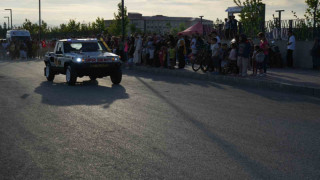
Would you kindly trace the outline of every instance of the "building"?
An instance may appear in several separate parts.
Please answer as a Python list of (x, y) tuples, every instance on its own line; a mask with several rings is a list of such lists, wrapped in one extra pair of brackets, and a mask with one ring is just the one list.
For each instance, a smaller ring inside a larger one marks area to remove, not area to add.
[[(174, 28), (178, 28), (178, 30), (180, 26), (185, 26), (183, 27), (187, 28), (201, 21), (201, 19), (199, 18), (183, 17), (170, 17), (161, 15), (151, 16), (143, 16), (142, 14), (138, 13), (128, 13), (128, 17), (130, 21), (130, 24), (134, 24), (136, 28), (140, 30), (142, 32), (148, 33), (149, 32), (153, 32), (162, 34), (170, 32), (170, 30)], [(213, 26), (213, 21), (203, 19), (202, 21), (204, 25), (212, 28)], [(105, 21), (106, 27), (109, 27), (112, 21), (113, 20), (107, 20)]]

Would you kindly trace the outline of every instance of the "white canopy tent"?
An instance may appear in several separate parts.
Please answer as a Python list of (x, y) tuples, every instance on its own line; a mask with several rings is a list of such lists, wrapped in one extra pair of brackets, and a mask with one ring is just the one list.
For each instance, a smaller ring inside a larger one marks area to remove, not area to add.
[(241, 12), (243, 8), (244, 7), (239, 6), (236, 6), (232, 7), (227, 7), (229, 8), (225, 11), (228, 12), (228, 16), (231, 16), (236, 13), (241, 13)]

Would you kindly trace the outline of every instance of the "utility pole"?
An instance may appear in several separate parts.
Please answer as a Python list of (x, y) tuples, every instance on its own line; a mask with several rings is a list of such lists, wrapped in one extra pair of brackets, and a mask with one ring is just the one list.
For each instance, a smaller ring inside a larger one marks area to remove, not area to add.
[(278, 25), (278, 29), (280, 36), (280, 41), (282, 39), (281, 36), (281, 19), (282, 21), (281, 16), (282, 12), (286, 11), (284, 10), (277, 10), (274, 12), (278, 12), (279, 16), (278, 14), (278, 22), (279, 20)]
[(41, 40), (41, 0), (39, 0), (39, 43)]
[(122, 6), (121, 10), (122, 14), (122, 41), (124, 45), (125, 33), (125, 20), (124, 15), (125, 17), (124, 10), (124, 0), (122, 0)]
[[(11, 26), (11, 31), (13, 29), (12, 18), (12, 9), (6, 9), (4, 10), (9, 10), (10, 12)], [(8, 27), (9, 29), (9, 25), (8, 23)]]

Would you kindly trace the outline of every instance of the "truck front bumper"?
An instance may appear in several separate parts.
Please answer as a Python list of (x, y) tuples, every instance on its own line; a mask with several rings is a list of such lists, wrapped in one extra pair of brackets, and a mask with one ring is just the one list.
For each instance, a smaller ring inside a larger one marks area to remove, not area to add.
[(74, 67), (76, 71), (78, 76), (95, 76), (99, 77), (108, 76), (114, 72), (117, 71), (121, 70), (121, 67), (122, 63), (120, 62), (113, 62), (111, 63), (77, 63), (79, 64), (74, 63), (73, 66)]

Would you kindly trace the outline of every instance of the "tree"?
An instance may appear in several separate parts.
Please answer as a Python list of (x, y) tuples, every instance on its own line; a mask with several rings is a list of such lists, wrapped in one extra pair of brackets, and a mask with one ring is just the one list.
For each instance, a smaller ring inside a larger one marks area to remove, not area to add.
[(103, 18), (98, 17), (95, 22), (92, 23), (92, 28), (93, 30), (96, 34), (101, 33), (105, 31), (106, 31), (105, 23)]
[[(121, 35), (122, 33), (122, 3), (119, 3), (118, 6), (118, 10), (117, 15), (115, 12), (114, 14), (114, 18), (109, 28), (108, 27), (108, 32), (112, 34), (113, 35)], [(124, 10), (124, 20), (125, 20), (124, 24), (125, 34), (127, 34), (127, 30), (129, 22), (129, 20), (127, 14), (127, 7), (125, 7)]]
[(313, 26), (315, 31), (317, 25), (320, 21), (320, 8), (319, 10), (320, 5), (320, 1), (318, 0), (305, 0), (305, 2), (307, 5), (308, 6), (306, 10), (305, 15), (304, 15), (308, 22), (310, 22), (311, 18), (314, 21)]
[(263, 4), (262, 0), (234, 0), (234, 3), (238, 6), (243, 8), (240, 14), (240, 21), (242, 24), (243, 29), (245, 34), (255, 35), (264, 28), (261, 27), (264, 19), (262, 13), (264, 12), (263, 9)]
[(185, 23), (180, 23), (179, 26), (178, 30), (180, 31), (184, 31), (186, 28), (186, 27)]
[(216, 21), (215, 20), (213, 27), (214, 25), (214, 29), (217, 29), (215, 30), (219, 29), (219, 25), (223, 24), (224, 23), (222, 19), (217, 18)]
[[(7, 29), (6, 28), (4, 25), (4, 28), (0, 25), (0, 38), (5, 38)], [(6, 25), (7, 24), (3, 24), (5, 25)]]
[(170, 31), (171, 34), (173, 35), (177, 35), (179, 31), (179, 29), (175, 27), (176, 28), (172, 28)]
[(136, 33), (137, 29), (135, 24), (131, 24), (129, 25), (130, 31), (130, 33)]

